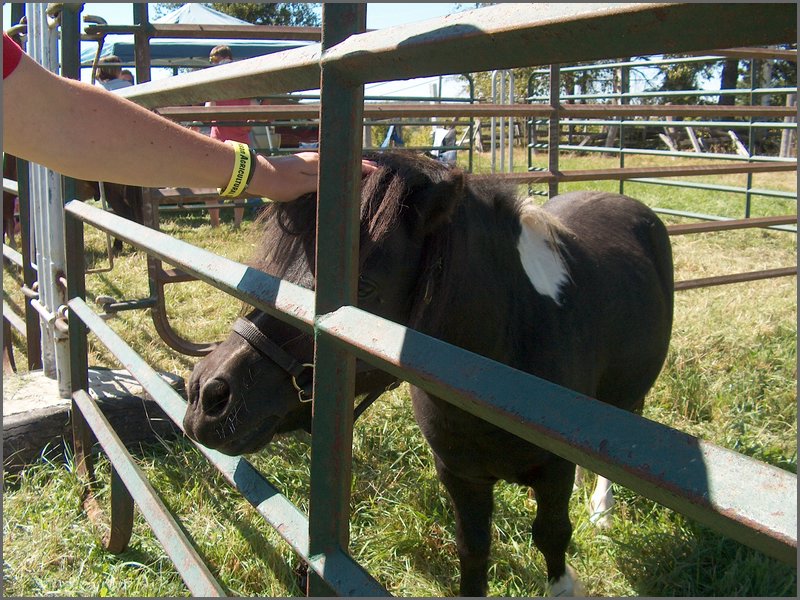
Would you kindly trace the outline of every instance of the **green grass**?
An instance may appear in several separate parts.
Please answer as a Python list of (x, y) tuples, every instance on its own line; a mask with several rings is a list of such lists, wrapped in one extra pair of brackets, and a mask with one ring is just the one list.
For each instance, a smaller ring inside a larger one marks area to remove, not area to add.
[[(644, 416), (795, 473), (797, 468), (796, 341), (796, 281), (794, 277), (679, 292), (676, 296), (676, 319), (667, 365), (647, 401)], [(413, 419), (406, 386), (384, 395), (355, 426), (350, 551), (392, 594), (406, 596), (453, 596), (459, 591), (452, 508), (436, 477), (430, 453)], [(589, 523), (585, 509), (590, 489), (585, 486), (573, 495), (570, 509), (575, 530), (568, 557), (593, 596), (796, 596), (797, 571), (617, 485), (618, 502), (611, 530), (600, 532)], [(4, 593), (15, 596), (187, 596), (188, 591), (138, 511), (130, 549), (116, 557), (99, 548), (98, 532), (80, 509), (80, 487), (68, 455), (64, 461), (40, 461), (15, 476), (6, 475), (3, 514)], [(136, 451), (139, 463), (189, 534), (214, 573), (232, 595), (301, 596), (292, 571), (297, 561), (293, 553), (188, 441), (180, 440), (154, 444)], [(530, 541), (529, 529), (536, 505), (523, 488), (499, 483), (495, 493), (490, 595), (529, 597), (545, 593), (545, 563)], [(796, 263), (796, 236), (782, 232), (740, 231), (673, 238), (677, 280)], [(241, 306), (203, 283), (172, 285), (168, 291), (168, 309), (177, 329), (199, 342), (225, 337)], [(305, 512), (308, 507), (310, 436), (301, 432), (282, 437), (252, 459), (257, 468)], [(163, 218), (163, 229), (175, 236), (242, 262), (253, 251), (253, 220), (246, 219), (240, 232), (232, 229), (224, 210), (222, 228), (211, 230), (204, 214)], [(195, 360), (172, 352), (160, 341), (147, 313), (132, 310), (108, 322), (155, 367), (188, 377)], [(126, 248), (112, 272), (87, 277), (89, 299), (105, 294), (128, 300), (148, 295), (144, 255)], [(653, 205), (704, 212), (738, 211), (742, 203), (728, 195), (631, 184), (625, 192)], [(110, 354), (91, 339), (91, 364), (117, 366)], [(103, 238), (87, 228), (87, 244), (100, 267)], [(759, 210), (776, 214), (794, 212), (794, 204), (771, 200)], [(795, 183), (776, 173), (762, 187), (790, 187)], [(572, 168), (598, 168), (607, 164), (599, 159), (576, 160)], [(11, 273), (4, 270), (4, 291), (18, 302)], [(108, 464), (100, 460), (99, 481), (108, 483)], [(615, 182), (582, 186), (615, 190)]]

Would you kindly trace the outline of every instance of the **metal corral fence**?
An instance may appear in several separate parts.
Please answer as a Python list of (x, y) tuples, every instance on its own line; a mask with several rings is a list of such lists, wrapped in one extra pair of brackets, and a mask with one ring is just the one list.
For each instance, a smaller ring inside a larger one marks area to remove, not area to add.
[[(356, 309), (357, 256), (345, 249), (357, 248), (363, 83), (436, 74), (595, 60), (603, 57), (775, 43), (796, 39), (795, 4), (501, 5), (411, 25), (364, 34), (365, 4), (328, 4), (324, 6), (322, 44), (227, 65), (129, 89), (124, 95), (148, 108), (218, 99), (321, 89), (321, 145), (318, 246), (316, 294), (77, 201), (66, 204), (66, 242), (69, 248), (82, 248), (84, 223), (93, 225), (316, 337), (310, 509), (308, 519), (245, 460), (199, 448), (312, 568), (311, 593), (379, 596), (385, 591), (348, 553), (354, 356), (418, 386), (529, 441), (565, 457), (757, 549), (791, 564), (796, 562), (796, 476), (588, 398)], [(88, 394), (86, 332), (92, 330), (179, 425), (186, 403), (85, 304), (84, 256), (70, 252), (67, 274), (71, 382), (76, 453), (82, 474), (92, 474), (90, 443), (93, 434), (111, 461), (111, 532), (107, 547), (119, 552), (131, 535), (133, 504), (137, 504), (194, 595), (214, 596), (224, 593)], [(551, 399), (532, 408), (527, 399), (534, 395)], [(626, 36), (609, 36), (608, 31), (627, 32)]]
[[(528, 81), (528, 102), (548, 113), (546, 119), (528, 118), (528, 175), (514, 176), (518, 182), (547, 182), (547, 192), (531, 192), (552, 196), (558, 193), (559, 182), (608, 179), (619, 180), (619, 192), (624, 193), (626, 182), (679, 187), (742, 195), (742, 219), (655, 207), (656, 212), (714, 222), (669, 227), (671, 235), (760, 227), (788, 231), (796, 235), (796, 214), (755, 219), (750, 217), (753, 196), (797, 200), (797, 193), (753, 187), (753, 174), (796, 170), (796, 87), (759, 87), (758, 64), (766, 59), (779, 59), (797, 62), (797, 51), (756, 48), (736, 48), (678, 58), (644, 57), (619, 61), (572, 66), (554, 65), (534, 71)], [(714, 64), (731, 59), (748, 61), (750, 77), (749, 87), (742, 89), (647, 91), (631, 91), (631, 73), (684, 64)], [(791, 266), (676, 282), (677, 290), (776, 277), (796, 275), (796, 266)], [(559, 170), (559, 158), (565, 153), (592, 153), (617, 156), (618, 168), (582, 172)], [(704, 159), (706, 163), (685, 166), (625, 167), (625, 158), (634, 155), (680, 158)], [(746, 186), (733, 186), (685, 180), (681, 177), (714, 174), (746, 174)], [(581, 75), (612, 70), (604, 90), (570, 90)], [(779, 150), (770, 156), (757, 153), (756, 140), (769, 132), (781, 133)], [(546, 152), (547, 168), (533, 167), (536, 151)], [(725, 97), (730, 105), (698, 104), (699, 99)], [(765, 95), (783, 97), (785, 106), (764, 105)], [(685, 102), (681, 104), (652, 104), (665, 98)], [(648, 135), (667, 148), (656, 148), (647, 143)], [(745, 96), (746, 105), (732, 105), (735, 96)], [(690, 151), (681, 151), (680, 141), (691, 147)], [(548, 94), (534, 93), (537, 89), (549, 90)]]
[[(753, 173), (796, 169), (796, 160), (752, 155), (753, 130), (781, 130), (796, 133), (795, 109), (791, 108), (792, 88), (758, 87), (753, 57), (797, 60), (797, 51), (745, 48), (681, 58), (640, 57), (636, 60), (575, 66), (555, 65), (534, 71), (528, 82), (528, 108), (514, 104), (514, 79), (511, 71), (492, 72), (492, 104), (475, 106), (474, 81), (467, 75), (469, 98), (436, 97), (437, 106), (431, 108), (428, 97), (385, 98), (364, 96), (364, 146), (371, 146), (369, 128), (374, 125), (467, 125), (463, 138), (457, 144), (444, 146), (413, 146), (411, 150), (442, 152), (467, 149), (468, 171), (472, 171), (476, 117), (508, 113), (505, 118), (489, 117), (493, 174), (499, 157), (499, 175), (519, 182), (548, 181), (548, 191), (531, 193), (556, 195), (559, 181), (618, 179), (621, 194), (626, 181), (745, 194), (744, 219), (655, 207), (657, 212), (724, 223), (670, 226), (671, 235), (760, 227), (796, 232), (796, 214), (750, 220), (751, 196), (797, 199), (791, 192), (752, 188)], [(319, 96), (304, 94), (267, 96), (270, 105), (226, 107), (169, 106), (157, 108), (158, 113), (187, 125), (203, 125), (211, 122), (252, 125), (262, 123), (283, 130), (314, 128), (314, 141), (318, 141)], [(155, 37), (268, 36), (278, 39), (319, 39), (320, 28), (292, 28), (268, 26), (191, 26), (147, 23), (147, 12), (139, 6), (134, 7), (135, 26), (91, 24), (82, 39), (97, 40), (99, 53), (107, 36), (133, 32), (137, 40), (137, 73), (148, 81), (150, 76), (149, 52), (145, 42)], [(750, 89), (630, 92), (631, 71), (690, 63), (707, 63), (731, 58), (750, 59)], [(148, 258), (150, 298), (120, 301), (105, 297), (104, 309), (109, 313), (149, 307), (158, 333), (171, 348), (196, 357), (207, 353), (214, 343), (197, 343), (181, 337), (170, 325), (164, 299), (164, 286), (193, 279), (185, 274), (164, 268), (159, 260)], [(225, 207), (214, 190), (145, 190), (146, 224), (157, 229), (160, 212)], [(710, 163), (699, 168), (654, 167), (642, 170), (625, 168), (625, 157), (633, 154), (738, 161), (720, 168)], [(564, 173), (558, 168), (561, 152), (617, 153), (620, 168)], [(677, 282), (678, 290), (797, 274), (795, 265)], [(564, 80), (573, 81), (584, 73), (601, 70), (614, 70), (613, 92), (564, 94)], [(718, 96), (729, 98), (748, 94), (750, 105), (731, 108), (694, 105), (672, 106), (646, 104), (652, 99)], [(514, 115), (528, 115), (528, 175), (513, 173)], [(709, 152), (693, 129), (700, 128), (727, 129), (738, 152), (734, 154)], [(747, 173), (746, 188), (678, 180), (679, 175)], [(671, 148), (667, 150), (626, 146), (631, 130), (646, 132), (655, 128), (665, 130), (657, 135)], [(787, 108), (754, 105), (754, 99), (776, 93), (786, 95)], [(268, 140), (269, 146), (259, 150), (271, 154), (295, 152), (298, 148)], [(677, 148), (678, 129), (684, 129), (695, 152), (681, 152)], [(548, 170), (530, 166), (536, 150), (547, 150)], [(544, 80), (551, 94), (537, 96), (533, 93), (535, 80)], [(730, 115), (748, 118), (747, 124), (717, 118)], [(754, 117), (784, 119), (780, 122), (754, 122)], [(747, 132), (746, 148), (733, 131)], [(751, 168), (753, 161), (784, 164)], [(586, 133), (599, 127), (607, 129), (605, 133)], [(572, 143), (583, 128), (582, 143)], [(550, 115), (549, 119), (535, 119), (536, 113)], [(544, 125), (544, 142), (536, 134)], [(602, 138), (606, 145), (591, 145)], [(504, 134), (507, 121), (508, 143)]]

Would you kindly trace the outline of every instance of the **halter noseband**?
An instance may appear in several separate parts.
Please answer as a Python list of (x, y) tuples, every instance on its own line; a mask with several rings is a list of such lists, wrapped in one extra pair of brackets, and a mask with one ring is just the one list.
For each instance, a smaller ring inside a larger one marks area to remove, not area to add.
[(237, 318), (232, 329), (243, 338), (257, 351), (264, 357), (274, 362), (289, 374), (293, 385), (297, 391), (301, 403), (310, 402), (312, 397), (308, 390), (299, 385), (298, 379), (305, 369), (313, 368), (313, 364), (301, 362), (284, 350), (260, 331), (253, 323), (244, 318)]
[[(298, 393), (300, 403), (308, 403), (314, 399), (309, 386), (303, 387), (299, 385), (298, 378), (307, 368), (314, 369), (313, 363), (303, 363), (287, 352), (277, 344), (268, 338), (259, 328), (246, 318), (239, 317), (233, 325), (233, 331), (239, 335), (254, 349), (262, 356), (272, 361), (283, 369), (290, 377), (293, 385)], [(354, 411), (354, 421), (381, 395), (398, 384), (394, 384), (383, 390), (379, 390), (369, 393), (356, 407)], [(373, 370), (368, 368), (363, 370)]]

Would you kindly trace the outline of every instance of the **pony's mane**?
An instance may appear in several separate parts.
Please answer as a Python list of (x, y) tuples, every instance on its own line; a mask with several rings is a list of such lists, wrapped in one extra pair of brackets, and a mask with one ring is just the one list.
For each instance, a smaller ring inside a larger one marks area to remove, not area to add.
[[(447, 317), (447, 310), (465, 282), (472, 281), (469, 263), (464, 260), (464, 231), (471, 218), (473, 230), (485, 230), (486, 218), (497, 223), (495, 244), (505, 244), (519, 236), (521, 215), (535, 219), (546, 232), (552, 233), (553, 247), (561, 233), (559, 223), (546, 212), (532, 206), (529, 200), (519, 197), (514, 186), (496, 179), (464, 175), (464, 184), (452, 217), (452, 223), (439, 226), (426, 240), (414, 296), (415, 300), (409, 325), (434, 332)], [(359, 259), (362, 265), (370, 254), (400, 223), (404, 209), (415, 209), (406, 202), (412, 194), (454, 177), (452, 169), (427, 157), (405, 151), (391, 151), (368, 155), (380, 168), (364, 179), (361, 197), (360, 213), (361, 241)], [(316, 227), (316, 194), (309, 194), (292, 202), (270, 204), (259, 217), (263, 232), (260, 249), (251, 265), (256, 268), (299, 285), (313, 287), (315, 233)]]
[[(364, 262), (374, 247), (382, 242), (397, 226), (405, 201), (416, 188), (444, 179), (450, 171), (448, 167), (420, 155), (399, 151), (366, 154), (367, 158), (377, 163), (379, 168), (364, 179), (361, 200), (360, 215), (361, 233), (360, 262)], [(313, 271), (313, 249), (316, 226), (316, 194), (308, 194), (291, 202), (270, 204), (260, 215), (257, 222), (263, 230), (259, 253), (251, 260), (251, 265), (279, 277), (291, 279), (292, 267), (301, 256)]]

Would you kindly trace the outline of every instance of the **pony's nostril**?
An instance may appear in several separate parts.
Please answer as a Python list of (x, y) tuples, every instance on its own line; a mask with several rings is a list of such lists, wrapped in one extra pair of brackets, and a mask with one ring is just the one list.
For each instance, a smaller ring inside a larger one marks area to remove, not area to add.
[(230, 395), (230, 389), (228, 385), (224, 380), (218, 379), (212, 379), (203, 386), (200, 399), (202, 412), (209, 416), (221, 415), (228, 403)]

